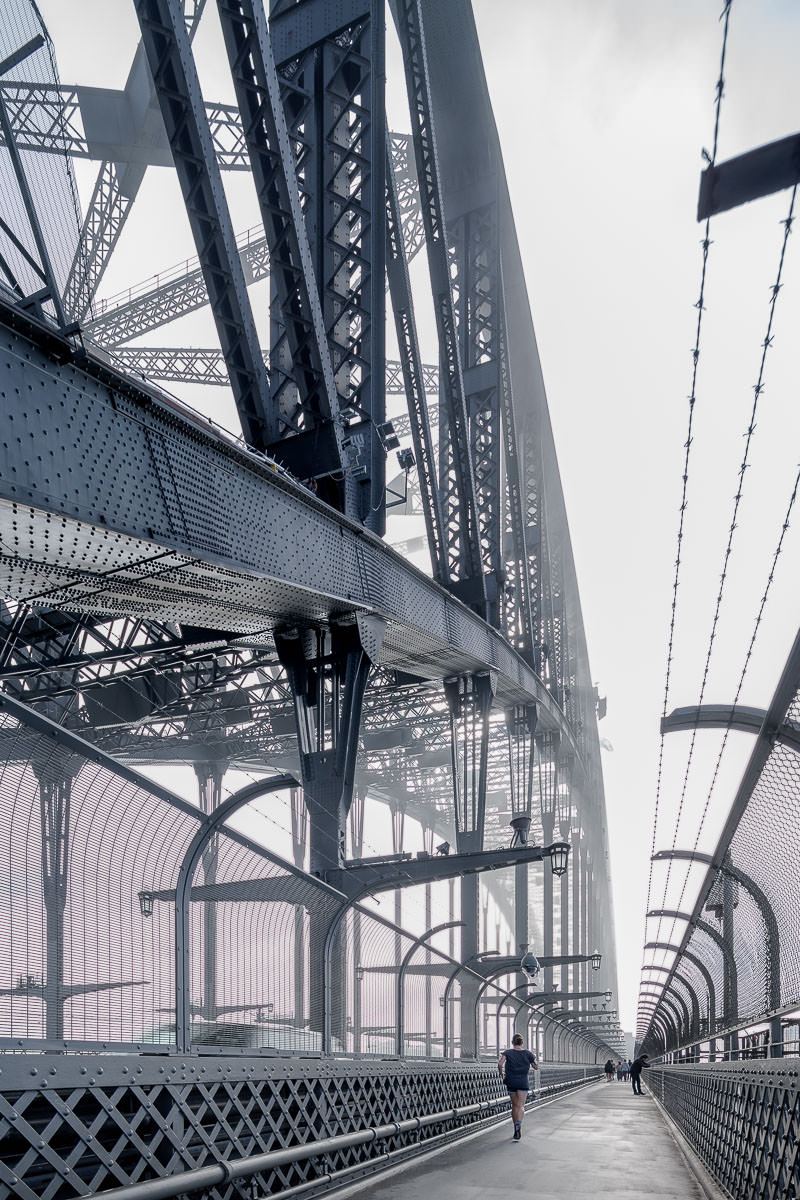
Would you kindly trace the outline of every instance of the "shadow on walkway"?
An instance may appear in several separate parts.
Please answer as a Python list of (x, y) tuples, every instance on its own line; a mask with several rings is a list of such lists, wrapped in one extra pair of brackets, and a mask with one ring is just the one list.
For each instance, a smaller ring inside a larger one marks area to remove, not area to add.
[(591, 1085), (526, 1115), (521, 1143), (513, 1143), (511, 1118), (502, 1124), (358, 1188), (348, 1189), (347, 1194), (370, 1200), (486, 1200), (527, 1194), (539, 1200), (594, 1200), (598, 1197), (657, 1198), (664, 1200), (703, 1200), (705, 1194), (686, 1164), (649, 1094), (634, 1096), (629, 1084), (603, 1082)]

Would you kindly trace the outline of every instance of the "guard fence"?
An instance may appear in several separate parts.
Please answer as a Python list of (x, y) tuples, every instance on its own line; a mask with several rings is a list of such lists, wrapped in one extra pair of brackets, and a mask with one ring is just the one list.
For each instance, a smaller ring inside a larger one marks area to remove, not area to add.
[(682, 939), (650, 941), (649, 949), (678, 952), (670, 968), (649, 967), (659, 977), (645, 980), (640, 999), (640, 1044), (652, 1056), (722, 1059), (796, 1053), (800, 1042), (800, 929), (797, 922), (797, 866), (800, 854), (800, 636), (793, 647), (769, 710), (715, 708), (673, 713), (666, 728), (721, 727), (751, 730), (756, 736), (753, 751), (714, 854), (705, 856), (689, 851), (666, 851), (656, 857), (684, 858), (709, 864), (693, 911), (654, 910), (649, 916), (666, 918), (658, 927), (668, 927), (668, 921), (685, 920), (687, 929)]
[[(11, 1055), (3, 1058), (0, 1130), (4, 1148), (0, 1168), (0, 1200), (66, 1200), (116, 1189), (128, 1200), (198, 1194), (209, 1200), (241, 1200), (242, 1195), (314, 1195), (339, 1182), (351, 1181), (508, 1116), (508, 1100), (494, 1065), (387, 1061), (367, 1063), (325, 1057), (175, 1056), (154, 1055)], [(599, 1068), (550, 1063), (541, 1070), (541, 1089), (533, 1105), (598, 1078)]]
[(800, 1162), (797, 1155), (800, 1142), (800, 1075), (796, 1060), (769, 1059), (703, 1064), (659, 1065), (645, 1073), (647, 1084), (717, 1184), (734, 1200), (790, 1200), (800, 1194)]

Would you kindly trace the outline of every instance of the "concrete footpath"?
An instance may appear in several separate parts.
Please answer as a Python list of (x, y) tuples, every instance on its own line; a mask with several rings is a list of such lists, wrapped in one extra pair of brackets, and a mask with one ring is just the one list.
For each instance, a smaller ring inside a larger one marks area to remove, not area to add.
[(598, 1197), (655, 1198), (666, 1200), (703, 1200), (706, 1195), (687, 1166), (650, 1095), (633, 1096), (630, 1084), (599, 1082), (525, 1115), (522, 1141), (513, 1143), (511, 1120), (361, 1186), (348, 1189), (346, 1195), (373, 1200), (493, 1200), (527, 1192), (540, 1200), (594, 1200)]

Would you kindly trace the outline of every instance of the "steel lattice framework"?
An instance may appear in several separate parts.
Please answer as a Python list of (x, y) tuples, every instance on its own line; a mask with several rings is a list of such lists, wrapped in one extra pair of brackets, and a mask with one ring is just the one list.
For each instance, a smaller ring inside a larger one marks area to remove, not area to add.
[[(191, 47), (205, 3), (135, 0), (141, 35), (124, 90), (66, 86), (29, 68), (0, 82), (1, 159), (18, 194), (0, 230), (0, 333), (6, 437), (0, 442), (0, 723), (5, 903), (0, 914), (0, 1046), (45, 1054), (115, 1048), (122, 1073), (146, 1047), (161, 1063), (177, 1050), (198, 1082), (220, 1046), (239, 1057), (224, 1085), (116, 1081), (113, 1098), (67, 1080), (58, 1097), (92, 1139), (133, 1105), (124, 1134), (98, 1154), (58, 1158), (58, 1131), (38, 1158), (27, 1133), (43, 1120), (39, 1094), (29, 1087), (14, 1137), (16, 1179), (0, 1177), (0, 1194), (51, 1195), (68, 1168), (92, 1187), (177, 1172), (247, 1148), (242, 1119), (261, 1145), (294, 1145), (297, 1089), (328, 1087), (323, 1108), (361, 1105), (362, 1078), (331, 1055), (474, 1059), (526, 1026), (548, 1061), (593, 1062), (619, 1047), (616, 1028), (582, 1002), (617, 990), (596, 710), (560, 480), (510, 202), (471, 10), (466, 0), (397, 0), (389, 5), (402, 49), (411, 134), (389, 132), (384, 109), (385, 0), (289, 0), (216, 2), (235, 105), (208, 101)], [(98, 295), (148, 168), (176, 171), (197, 257), (109, 299)], [(434, 1118), (443, 1106), (495, 1105), (483, 1070), (404, 1075), (410, 1106)], [(154, 379), (229, 386), (242, 432), (232, 436), (156, 386)], [(67, 194), (72, 157), (97, 161), (98, 177), (82, 219), (67, 229), (25, 171)], [(208, 305), (219, 346), (143, 345), (136, 340)], [(423, 364), (409, 261), (426, 264), (440, 361)], [(236, 236), (221, 178), (226, 170), (252, 172), (258, 223)], [(195, 768), (199, 807), (138, 774), (138, 767), (181, 763)], [(392, 507), (424, 519), (420, 568), (393, 545)], [(393, 853), (370, 852), (367, 801), (389, 807)], [(24, 62), (48, 41), (34, 5), (15, 0), (37, 37), (2, 51)], [(250, 286), (269, 280), (269, 346), (260, 344)], [(518, 961), (530, 943), (545, 967), (544, 992), (526, 982)], [(329, 1160), (331, 1172), (363, 1170), (351, 1149)], [(386, 360), (386, 307), (393, 320), (400, 358)], [(406, 816), (420, 826), (424, 850), (409, 854)], [(252, 1066), (265, 1053), (291, 1055), (287, 1069)], [(228, 796), (227, 771), (245, 771), (253, 782)], [(306, 1165), (279, 1175), (283, 1187), (308, 1182)], [(588, 1067), (551, 1077), (555, 1087), (585, 1080)], [(386, 483), (386, 458), (399, 448), (400, 475)], [(391, 891), (393, 920), (372, 901)]]

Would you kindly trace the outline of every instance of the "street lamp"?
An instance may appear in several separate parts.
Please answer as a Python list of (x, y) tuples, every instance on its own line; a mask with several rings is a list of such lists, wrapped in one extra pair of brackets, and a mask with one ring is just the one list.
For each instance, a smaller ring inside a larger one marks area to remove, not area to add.
[(596, 971), (600, 970), (602, 958), (602, 956), (599, 951), (595, 950), (590, 957), (590, 959), (592, 970)]
[(569, 843), (559, 842), (549, 846), (549, 853), (551, 864), (551, 870), (553, 875), (559, 877), (564, 875), (567, 871), (570, 848)]
[(141, 891), (139, 895), (140, 911), (142, 916), (147, 917), (151, 917), (153, 913), (154, 898), (152, 893), (147, 891)]

